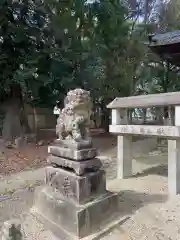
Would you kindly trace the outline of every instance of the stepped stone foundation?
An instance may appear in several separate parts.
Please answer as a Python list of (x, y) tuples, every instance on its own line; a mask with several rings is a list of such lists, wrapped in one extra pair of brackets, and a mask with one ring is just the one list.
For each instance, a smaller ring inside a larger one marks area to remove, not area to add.
[[(94, 148), (88, 148), (85, 157), (84, 149), (79, 149), (79, 157), (82, 151), (84, 158), (89, 160), (84, 160), (80, 156), (78, 161), (76, 157), (76, 149), (66, 148), (61, 152), (62, 146), (54, 145), (53, 147), (49, 147), (49, 151), (50, 155), (47, 160), (51, 163), (51, 166), (46, 167), (46, 186), (38, 187), (35, 194), (35, 204), (31, 211), (56, 235), (60, 237), (60, 239), (80, 239), (92, 234), (112, 220), (116, 217), (118, 208), (118, 196), (107, 191), (106, 190), (106, 179), (104, 170), (100, 170), (101, 164), (99, 159), (95, 158), (89, 159), (90, 152), (95, 152)], [(71, 152), (71, 156), (69, 154), (67, 159), (67, 152)], [(53, 154), (55, 151), (56, 155)]]

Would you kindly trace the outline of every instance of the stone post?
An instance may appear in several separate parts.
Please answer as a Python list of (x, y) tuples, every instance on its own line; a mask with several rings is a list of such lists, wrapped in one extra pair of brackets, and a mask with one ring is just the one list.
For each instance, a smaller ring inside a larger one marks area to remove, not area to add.
[[(86, 134), (86, 130), (89, 134), (88, 125), (84, 125), (89, 122), (88, 109), (88, 98), (84, 94), (85, 90), (77, 89), (68, 94), (69, 99), (68, 103), (62, 111), (58, 123), (57, 132), (60, 138), (55, 141), (53, 145), (48, 148), (49, 155), (47, 160), (50, 165), (46, 169), (46, 185), (37, 189), (36, 192), (35, 203), (31, 212), (51, 230), (56, 235), (61, 239), (66, 240), (80, 239), (86, 237), (90, 240), (92, 234), (97, 233), (99, 229), (107, 229), (108, 224), (110, 224), (112, 220), (117, 220), (118, 212), (118, 196), (107, 191), (106, 190), (106, 180), (104, 170), (101, 170), (101, 162), (97, 157), (97, 150), (93, 147), (91, 138)], [(80, 119), (80, 124), (78, 124), (78, 119)], [(79, 111), (81, 115), (79, 117)]]
[[(118, 136), (117, 143), (117, 177), (118, 179), (122, 179), (128, 177), (132, 175), (132, 136)], [(128, 124), (128, 116), (127, 109), (112, 109), (112, 125), (124, 125)]]
[[(173, 114), (173, 110), (171, 106), (169, 106), (168, 109), (168, 115), (164, 120), (164, 125), (167, 126), (173, 126), (174, 124)], [(168, 142), (167, 138), (159, 138), (159, 142), (158, 149), (159, 149), (163, 152), (169, 151), (168, 150)]]
[(132, 136), (118, 136), (117, 153), (117, 178), (119, 179), (123, 179), (132, 176)]
[[(168, 187), (170, 196), (173, 196), (180, 193), (180, 140), (178, 139), (176, 140), (168, 140)], [(176, 106), (175, 109), (175, 126), (180, 126), (180, 106)]]

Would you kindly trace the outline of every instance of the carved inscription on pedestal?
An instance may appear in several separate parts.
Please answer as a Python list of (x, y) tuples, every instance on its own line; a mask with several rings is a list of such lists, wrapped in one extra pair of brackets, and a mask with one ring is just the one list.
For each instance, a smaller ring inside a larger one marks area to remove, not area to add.
[(70, 187), (70, 181), (68, 177), (66, 177), (64, 178), (63, 187), (63, 194), (64, 196), (68, 197), (72, 194), (69, 193), (71, 192)]

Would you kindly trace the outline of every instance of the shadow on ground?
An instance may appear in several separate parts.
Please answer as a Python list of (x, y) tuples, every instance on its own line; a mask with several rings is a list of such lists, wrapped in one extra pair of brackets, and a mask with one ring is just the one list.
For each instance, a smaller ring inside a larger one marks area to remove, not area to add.
[[(119, 201), (119, 213), (117, 216), (117, 221), (114, 221), (114, 225), (101, 234), (101, 237), (107, 237), (107, 235), (112, 233), (113, 231), (114, 230), (118, 228), (119, 233), (118, 233), (120, 237), (120, 232), (123, 233), (123, 229), (121, 227), (123, 224), (131, 218), (133, 214), (141, 208), (149, 204), (157, 203), (161, 203), (166, 202), (168, 198), (166, 195), (158, 194), (151, 194), (143, 193), (131, 190), (123, 190), (125, 191), (121, 191), (118, 195)], [(105, 239), (107, 238), (102, 238)]]
[(156, 203), (162, 203), (167, 201), (168, 200), (168, 196), (167, 195), (159, 194), (149, 194), (135, 191), (131, 190), (123, 190), (118, 194), (119, 198), (119, 204), (120, 214), (125, 215), (123, 216), (131, 215), (137, 211), (139, 209), (149, 204)]
[(123, 211), (124, 214), (131, 214), (144, 206), (153, 203), (162, 203), (167, 201), (168, 200), (168, 196), (167, 195), (159, 194), (151, 194), (140, 192), (139, 192), (132, 190), (124, 190), (120, 192), (118, 196), (119, 196), (119, 200), (121, 212)]
[(136, 173), (138, 174), (132, 176), (132, 178), (148, 176), (149, 175), (157, 175), (167, 177), (168, 175), (168, 165), (166, 164), (162, 164), (160, 165), (151, 167), (151, 168), (146, 169), (140, 173)]

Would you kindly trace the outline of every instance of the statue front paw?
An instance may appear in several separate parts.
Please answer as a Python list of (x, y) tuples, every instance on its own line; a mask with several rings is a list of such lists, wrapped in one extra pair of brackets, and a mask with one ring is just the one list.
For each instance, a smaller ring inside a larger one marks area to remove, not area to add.
[(73, 133), (73, 139), (78, 142), (82, 140), (82, 137), (80, 133)]

